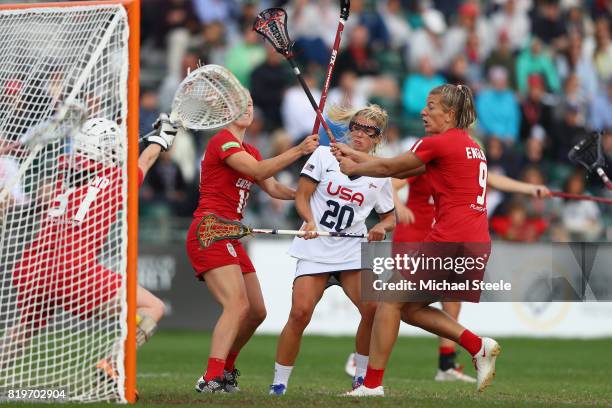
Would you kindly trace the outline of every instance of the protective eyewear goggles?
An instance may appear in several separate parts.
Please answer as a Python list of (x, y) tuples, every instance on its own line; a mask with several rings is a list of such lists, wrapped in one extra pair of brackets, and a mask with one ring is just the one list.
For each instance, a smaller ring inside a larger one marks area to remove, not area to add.
[(349, 131), (353, 132), (354, 131), (361, 131), (371, 138), (375, 138), (379, 136), (381, 134), (381, 130), (379, 127), (362, 124), (355, 121), (351, 121), (349, 124)]

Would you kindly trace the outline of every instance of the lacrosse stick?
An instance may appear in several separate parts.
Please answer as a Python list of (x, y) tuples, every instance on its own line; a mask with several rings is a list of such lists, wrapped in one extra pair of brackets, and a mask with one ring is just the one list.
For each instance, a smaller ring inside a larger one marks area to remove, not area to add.
[[(236, 120), (246, 111), (248, 103), (248, 92), (228, 69), (218, 65), (210, 64), (202, 66), (191, 72), (184, 78), (174, 96), (170, 118), (171, 123), (176, 126), (192, 130), (209, 130), (222, 127)], [(140, 138), (139, 142), (156, 133), (157, 129)]]
[(29, 147), (31, 151), (26, 158), (21, 164), (17, 172), (4, 184), (0, 193), (0, 203), (5, 199), (16, 184), (23, 176), (43, 148), (51, 143), (72, 135), (75, 132), (83, 125), (87, 118), (87, 109), (82, 105), (75, 102), (65, 102), (51, 118), (29, 129), (27, 133), (20, 139), (20, 143)]
[(280, 8), (269, 8), (259, 13), (254, 22), (253, 29), (271, 43), (277, 52), (284, 56), (290, 64), (296, 76), (316, 113), (318, 119), (323, 126), (331, 142), (336, 141), (317, 104), (308, 86), (305, 82), (299, 69), (293, 59), (294, 56), (292, 52), (293, 43), (290, 39), (287, 30), (287, 15), (284, 9)]
[(572, 148), (568, 154), (568, 158), (574, 163), (580, 164), (586, 168), (589, 173), (594, 172), (598, 175), (609, 190), (612, 190), (612, 183), (606, 174), (603, 169), (606, 165), (601, 142), (602, 134), (599, 132), (594, 132), (579, 142)]
[[(348, 19), (350, 10), (350, 0), (340, 0), (340, 16), (334, 43), (331, 53), (330, 60), (327, 71), (326, 77), (318, 107), (321, 112), (323, 112), (326, 103), (327, 95), (330, 84), (331, 78), (335, 65), (335, 63), (339, 48), (345, 24)], [(318, 116), (317, 115), (312, 133), (314, 134), (318, 133), (320, 124)]]
[(592, 201), (601, 203), (606, 204), (612, 204), (612, 199), (608, 198), (590, 196), (578, 194), (565, 193), (565, 192), (552, 191), (550, 196), (570, 199), (581, 200)]
[(197, 233), (198, 239), (202, 247), (206, 248), (216, 241), (227, 239), (239, 239), (249, 235), (256, 234), (286, 235), (299, 236), (304, 236), (308, 233), (315, 233), (320, 236), (324, 236), (348, 238), (366, 238), (367, 236), (363, 234), (353, 234), (337, 232), (317, 231), (310, 232), (295, 230), (261, 229), (255, 229), (247, 226), (237, 221), (228, 220), (213, 214), (208, 214), (202, 218), (197, 227)]

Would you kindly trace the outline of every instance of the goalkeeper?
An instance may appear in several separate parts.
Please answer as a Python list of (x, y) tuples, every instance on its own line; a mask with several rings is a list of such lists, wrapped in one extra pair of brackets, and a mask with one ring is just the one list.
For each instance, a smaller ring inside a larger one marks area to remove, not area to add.
[[(106, 316), (115, 312), (119, 305), (117, 293), (123, 285), (121, 276), (98, 262), (97, 257), (118, 214), (121, 209), (122, 151), (123, 138), (119, 127), (115, 122), (101, 118), (89, 119), (74, 137), (72, 154), (60, 157), (58, 179), (54, 189), (54, 197), (46, 207), (40, 229), (35, 239), (27, 245), (13, 272), (13, 285), (16, 290), (20, 315), (19, 323), (8, 329), (0, 343), (0, 367), (8, 367), (23, 353), (31, 338), (41, 330), (60, 307), (80, 319)], [(137, 286), (137, 344), (142, 346), (152, 335), (164, 312), (163, 302), (145, 289)], [(139, 157), (139, 185), (162, 151), (170, 148), (177, 131), (163, 114), (155, 125), (161, 130), (147, 139), (149, 144)], [(119, 357), (112, 352), (110, 357), (100, 361), (96, 366), (113, 379), (117, 376), (112, 360)]]

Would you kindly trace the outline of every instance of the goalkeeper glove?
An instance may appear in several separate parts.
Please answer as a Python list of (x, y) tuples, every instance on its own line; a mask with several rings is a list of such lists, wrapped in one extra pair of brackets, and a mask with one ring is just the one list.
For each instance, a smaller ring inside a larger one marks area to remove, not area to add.
[(146, 139), (148, 143), (152, 143), (157, 144), (161, 147), (163, 151), (169, 150), (177, 133), (179, 129), (171, 123), (169, 118), (167, 114), (161, 113), (160, 115), (153, 125), (153, 129), (160, 129), (157, 133), (150, 136)]

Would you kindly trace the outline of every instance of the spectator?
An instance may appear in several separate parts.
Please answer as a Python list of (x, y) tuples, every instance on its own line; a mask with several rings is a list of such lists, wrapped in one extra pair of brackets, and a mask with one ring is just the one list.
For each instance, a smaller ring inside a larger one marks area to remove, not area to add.
[(350, 33), (350, 37), (346, 48), (339, 53), (336, 61), (336, 65), (332, 81), (331, 86), (337, 86), (338, 80), (344, 71), (349, 70), (355, 72), (358, 77), (374, 75), (378, 75), (380, 67), (377, 61), (374, 57), (369, 41), (369, 32), (366, 26), (362, 25), (356, 25)]
[(407, 49), (408, 53), (407, 59), (411, 70), (417, 70), (423, 57), (428, 57), (436, 71), (440, 71), (444, 70), (455, 53), (454, 49), (452, 53), (445, 47), (444, 38), (444, 34), (446, 30), (446, 25), (443, 15), (438, 11), (433, 9), (429, 9), (422, 13), (423, 24), (423, 28), (416, 30)]
[[(571, 239), (575, 241), (595, 241), (601, 234), (603, 227), (600, 221), (600, 212), (597, 204), (591, 201), (583, 200), (568, 200), (563, 201), (561, 212), (561, 218), (563, 226), (570, 234)], [(584, 172), (580, 170), (576, 170), (566, 181), (564, 191), (571, 194), (585, 194), (585, 176)]]
[(571, 103), (565, 105), (563, 109), (563, 115), (562, 122), (557, 125), (557, 131), (553, 134), (552, 143), (554, 150), (554, 156), (559, 162), (569, 163), (569, 159), (567, 157), (569, 150), (578, 142), (587, 136), (587, 131), (583, 125), (584, 119), (580, 113), (580, 107)]
[(235, 21), (235, 17), (237, 14), (237, 5), (235, 0), (194, 0), (194, 11), (199, 20), (203, 24), (209, 24), (210, 22), (217, 21), (225, 22), (227, 24), (231, 24)]
[(528, 90), (527, 95), (521, 104), (521, 126), (520, 131), (521, 139), (525, 139), (530, 136), (533, 126), (538, 125), (542, 126), (547, 134), (552, 134), (554, 125), (554, 120), (553, 109), (550, 103), (545, 99), (544, 83), (542, 77), (538, 75), (531, 75), (528, 80)]
[(569, 37), (569, 45), (564, 54), (557, 58), (557, 69), (561, 81), (565, 80), (572, 75), (576, 75), (579, 85), (580, 98), (587, 104), (591, 102), (597, 93), (598, 81), (597, 74), (592, 62), (582, 51), (582, 39), (578, 33), (572, 33)]
[(498, 0), (497, 2), (502, 4), (502, 9), (498, 11), (491, 16), (491, 21), (492, 33), (489, 34), (495, 38), (500, 38), (504, 37), (508, 43), (508, 48), (512, 51), (518, 51), (527, 45), (528, 40), (530, 33), (530, 23), (525, 9), (517, 6), (517, 0)]
[(169, 152), (162, 152), (158, 160), (148, 172), (146, 182), (142, 189), (143, 202), (156, 205), (158, 213), (179, 214), (186, 195), (186, 184), (179, 167), (173, 161)]
[(313, 63), (323, 66), (327, 65), (329, 58), (329, 51), (333, 45), (337, 24), (338, 12), (331, 1), (327, 0), (315, 2), (311, 2), (303, 0), (292, 1), (287, 10), (288, 18), (288, 24), (290, 37), (296, 41), (296, 53), (305, 65)]
[(552, 59), (543, 48), (540, 40), (534, 38), (531, 42), (530, 46), (521, 52), (518, 57), (516, 67), (517, 81), (520, 93), (524, 95), (527, 93), (527, 80), (531, 74), (538, 74), (544, 77), (548, 91), (557, 92), (560, 90), (560, 84), (557, 72)]
[(486, 152), (489, 171), (504, 175), (511, 177), (516, 177), (519, 171), (517, 167), (519, 161), (512, 149), (504, 145), (504, 143), (499, 139), (495, 137), (491, 137), (486, 139)]
[[(299, 84), (295, 84), (285, 92), (281, 106), (281, 113), (283, 120), (284, 127), (294, 144), (298, 142), (309, 134), (312, 130), (316, 115), (307, 97), (302, 88)], [(310, 89), (316, 102), (320, 100), (321, 93), (316, 83), (316, 79), (310, 71), (306, 69), (303, 73), (304, 80)]]
[(198, 55), (193, 50), (189, 50), (183, 57), (182, 62), (182, 72), (178, 75), (168, 74), (163, 80), (159, 90), (159, 109), (164, 112), (170, 112), (173, 100), (180, 83), (187, 74), (190, 71), (197, 68), (199, 61)]
[(384, 20), (375, 8), (369, 7), (365, 4), (365, 0), (351, 0), (351, 14), (353, 18), (368, 29), (371, 47), (375, 50), (386, 49), (390, 47), (390, 36)]
[(420, 118), (420, 112), (425, 106), (426, 100), (430, 90), (437, 86), (444, 84), (445, 80), (442, 76), (435, 73), (434, 68), (428, 56), (423, 56), (419, 64), (419, 72), (409, 75), (405, 80), (402, 93), (402, 100), (404, 109), (407, 115), (413, 118)]
[(590, 125), (591, 129), (598, 130), (612, 129), (612, 76), (607, 82), (607, 86), (598, 94), (593, 103), (592, 106), (590, 118)]
[(474, 92), (478, 92), (482, 85), (483, 79), (482, 74), (483, 70), (484, 54), (482, 51), (481, 42), (476, 32), (470, 32), (467, 37), (464, 52), (467, 57), (468, 65), (468, 78), (474, 89)]
[(558, 0), (540, 0), (536, 5), (531, 22), (531, 31), (533, 35), (541, 40), (545, 44), (550, 47), (555, 51), (564, 50), (567, 40), (566, 36), (567, 32), (560, 5)]
[(501, 66), (505, 68), (508, 74), (508, 81), (511, 88), (516, 91), (517, 90), (516, 73), (516, 58), (510, 46), (510, 42), (509, 37), (506, 31), (501, 31), (498, 37), (497, 47), (493, 49), (491, 53), (484, 63), (484, 70), (483, 74), (485, 77), (489, 77), (491, 68), (495, 66)]
[(482, 91), (476, 98), (476, 106), (479, 120), (479, 124), (483, 132), (487, 135), (496, 137), (509, 144), (512, 144), (518, 141), (519, 137), (520, 114), (518, 102), (513, 92), (509, 89), (506, 70), (502, 67), (493, 67), (490, 72), (490, 79), (491, 87)]
[(390, 47), (395, 50), (403, 49), (406, 46), (407, 42), (411, 35), (411, 29), (404, 15), (402, 8), (401, 0), (386, 0), (383, 6), (380, 7), (380, 12), (388, 31), (389, 35)]
[(465, 55), (461, 53), (455, 56), (452, 60), (449, 67), (448, 71), (444, 75), (448, 83), (455, 85), (465, 85), (472, 86), (469, 81), (468, 72), (468, 63), (467, 59)]
[(361, 107), (367, 105), (368, 99), (364, 91), (363, 87), (358, 84), (359, 79), (353, 71), (348, 70), (343, 72), (339, 78), (338, 86), (329, 90), (326, 106), (336, 105), (350, 107)]
[(198, 27), (198, 22), (193, 16), (193, 5), (191, 0), (169, 0), (161, 2), (160, 7), (161, 24), (158, 26), (160, 34), (165, 34), (165, 41), (167, 45), (166, 61), (169, 75), (180, 75), (181, 69), (181, 61), (189, 46), (189, 40), (191, 35)]
[(191, 38), (190, 47), (193, 52), (197, 54), (202, 63), (211, 64), (223, 65), (225, 61), (227, 50), (227, 40), (226, 29), (222, 23), (218, 21), (213, 21), (202, 26), (199, 35)]
[(251, 94), (255, 106), (261, 109), (266, 122), (266, 128), (270, 130), (278, 127), (283, 124), (280, 109), (284, 94), (286, 90), (295, 80), (288, 64), (285, 64), (281, 55), (275, 51), (271, 45), (266, 43), (266, 60), (261, 64), (255, 68), (251, 74), (250, 85)]
[(612, 42), (610, 38), (610, 27), (608, 19), (604, 18), (600, 18), (596, 21), (595, 28), (595, 45), (592, 58), (597, 72), (600, 83), (604, 83), (612, 77)]
[(266, 57), (266, 52), (264, 47), (259, 41), (258, 35), (250, 25), (243, 26), (243, 35), (242, 40), (230, 47), (227, 51), (225, 65), (247, 89), (249, 88), (250, 76), (253, 69), (264, 61)]
[(535, 242), (546, 230), (548, 226), (545, 220), (541, 218), (529, 218), (526, 208), (521, 200), (517, 198), (512, 201), (505, 215), (500, 216), (498, 215), (493, 216), (491, 220), (491, 227), (495, 234), (505, 240), (521, 242)]
[[(487, 58), (491, 48), (491, 30), (486, 19), (481, 17), (478, 3), (472, 0), (467, 0), (459, 7), (458, 14), (458, 22), (449, 29), (445, 38), (445, 46), (451, 56), (461, 52), (467, 43), (478, 44), (476, 48), (467, 51), (478, 52), (474, 55), (467, 55), (471, 61), (477, 60), (481, 61)], [(468, 39), (470, 35), (473, 35), (472, 41)]]
[(144, 89), (141, 94), (140, 98), (139, 113), (139, 133), (145, 133), (150, 132), (152, 124), (156, 121), (160, 113), (159, 106), (159, 98), (157, 92), (149, 89)]
[(581, 118), (586, 119), (589, 109), (589, 100), (586, 95), (582, 92), (579, 78), (576, 74), (572, 73), (564, 81), (563, 93), (558, 97), (558, 106), (560, 110), (557, 113), (556, 117), (561, 118), (563, 114), (563, 110), (565, 106), (570, 105), (574, 106), (577, 108)]

